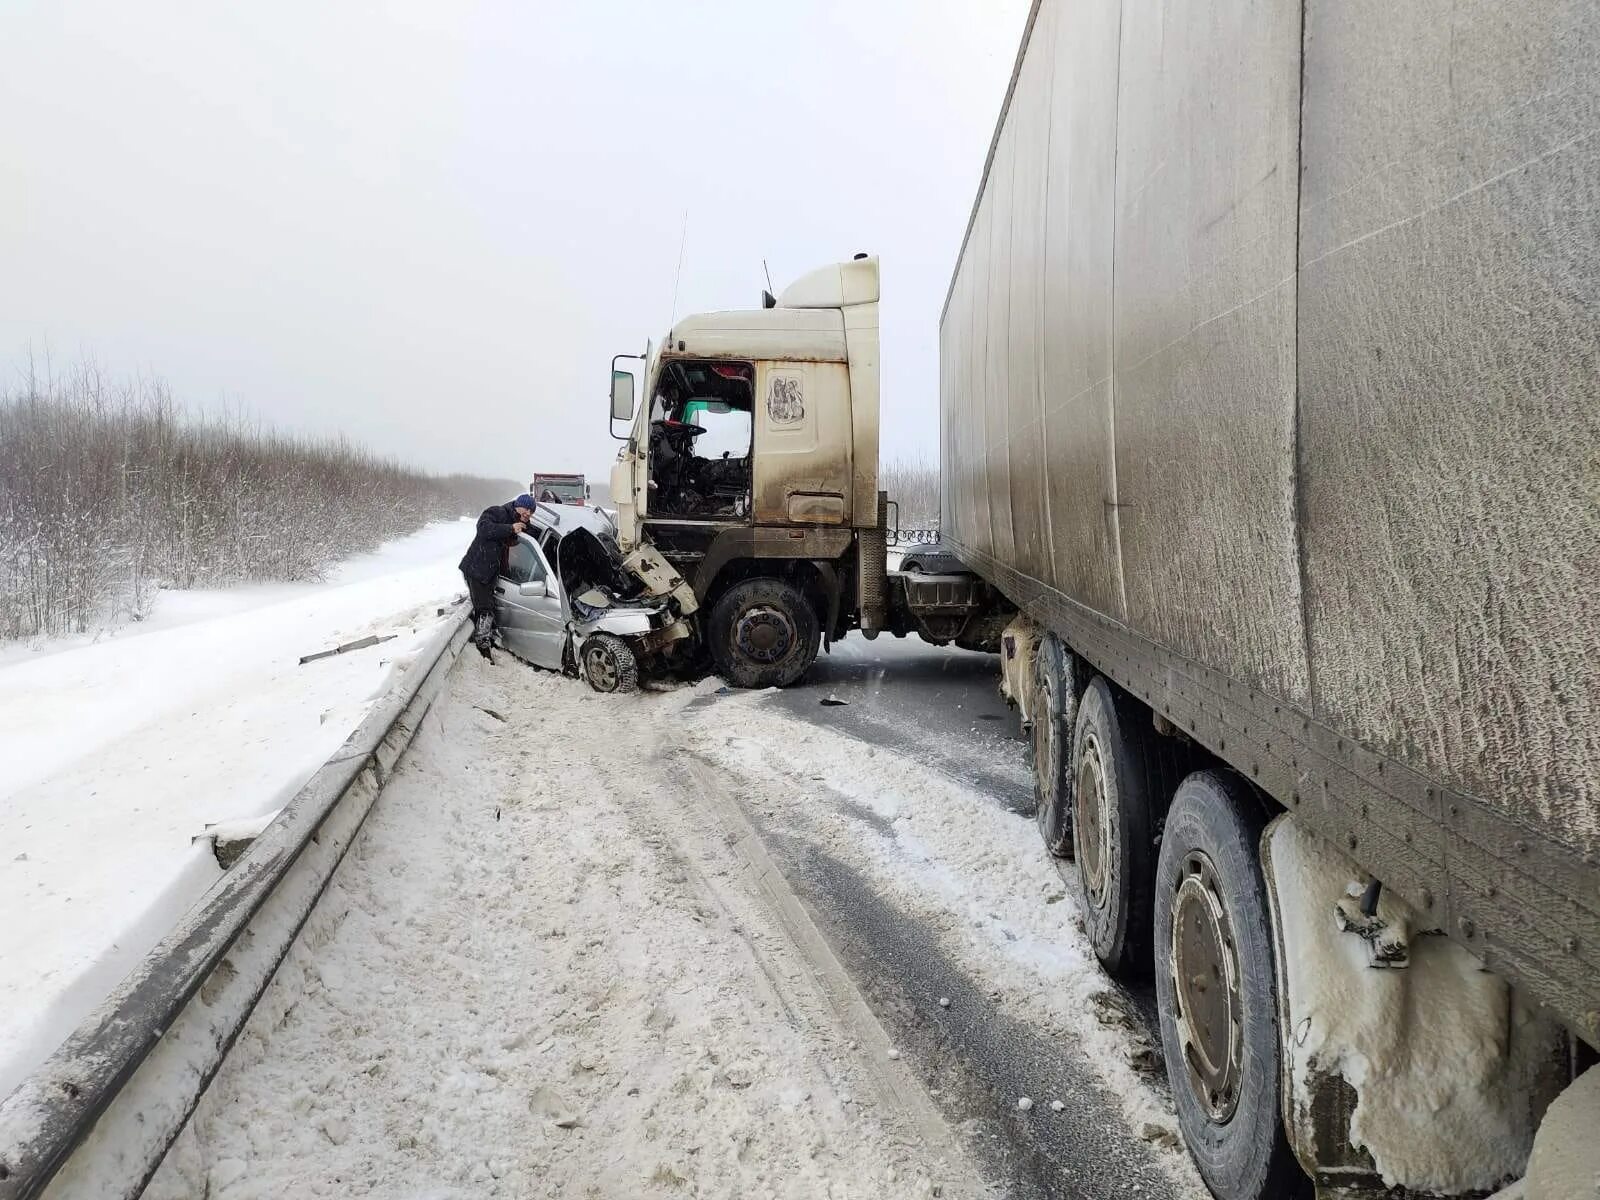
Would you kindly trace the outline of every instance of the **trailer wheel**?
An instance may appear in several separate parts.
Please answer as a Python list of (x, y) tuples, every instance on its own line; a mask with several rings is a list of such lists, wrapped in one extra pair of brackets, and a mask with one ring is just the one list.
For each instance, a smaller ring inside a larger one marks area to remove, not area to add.
[(1076, 720), (1077, 698), (1071, 677), (1069, 653), (1054, 634), (1045, 634), (1038, 645), (1034, 666), (1034, 685), (1037, 708), (1031, 735), (1031, 754), (1036, 804), (1036, 818), (1044, 843), (1053, 856), (1070, 858), (1072, 853), (1070, 746)]
[(1148, 974), (1156, 826), (1179, 778), (1178, 756), (1170, 740), (1158, 737), (1146, 711), (1098, 676), (1080, 699), (1070, 752), (1071, 835), (1084, 925), (1100, 962), (1112, 975)]
[(749, 579), (733, 586), (712, 606), (706, 639), (719, 672), (734, 686), (744, 688), (785, 687), (798, 681), (815, 660), (819, 649), (820, 623), (813, 607), (799, 590), (783, 580), (768, 577)]
[(1258, 847), (1266, 815), (1242, 780), (1225, 771), (1195, 772), (1182, 782), (1166, 821), (1158, 863), (1155, 914), (1155, 981), (1164, 1054), (1174, 1103), (1187, 1146), (1205, 1182), (1220, 1200), (1277, 1200), (1309, 1195), (1309, 1185), (1287, 1143), (1280, 1110), (1280, 1053), (1272, 931)]
[(608, 633), (595, 633), (584, 641), (580, 652), (584, 673), (593, 689), (603, 693), (624, 693), (638, 690), (637, 660), (632, 650), (622, 638)]

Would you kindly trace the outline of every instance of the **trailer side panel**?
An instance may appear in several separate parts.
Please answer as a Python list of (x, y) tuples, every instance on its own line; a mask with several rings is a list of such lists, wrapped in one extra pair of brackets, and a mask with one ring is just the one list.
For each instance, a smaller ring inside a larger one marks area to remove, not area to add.
[(942, 334), (944, 528), (960, 554), (1112, 678), (1233, 765), (1483, 958), (1600, 1044), (1600, 512), (1600, 320), (1600, 8), (1585, 0), (1432, 2), (1232, 0), (1210, 5), (1039, 0), (947, 302)]

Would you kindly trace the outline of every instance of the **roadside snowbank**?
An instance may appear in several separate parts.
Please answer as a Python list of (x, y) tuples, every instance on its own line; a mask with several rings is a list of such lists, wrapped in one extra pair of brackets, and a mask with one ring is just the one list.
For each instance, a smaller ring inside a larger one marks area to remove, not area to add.
[(283, 1196), (486, 1197), (500, 1196), (890, 1198), (987, 1194), (963, 1163), (938, 1163), (887, 1109), (866, 1103), (873, 1090), (860, 1053), (836, 1025), (805, 962), (797, 959), (724, 841), (686, 816), (696, 803), (675, 784), (662, 756), (677, 740), (667, 717), (716, 684), (660, 695), (599, 697), (576, 683), (504, 661), (494, 668), (468, 655), (427, 720), (331, 887), (147, 1195), (242, 1200)]
[[(341, 565), (324, 584), (258, 586), (220, 591), (164, 594), (151, 619), (97, 642), (9, 650), (0, 665), (0, 975), (0, 1095), (36, 1066), (219, 875), (208, 849), (191, 841), (208, 823), (257, 816), (279, 807), (343, 741), (438, 621), (437, 609), (462, 590), (455, 564), (471, 533), (466, 521), (438, 524)], [(371, 633), (398, 636), (370, 649), (299, 666), (298, 657)]]

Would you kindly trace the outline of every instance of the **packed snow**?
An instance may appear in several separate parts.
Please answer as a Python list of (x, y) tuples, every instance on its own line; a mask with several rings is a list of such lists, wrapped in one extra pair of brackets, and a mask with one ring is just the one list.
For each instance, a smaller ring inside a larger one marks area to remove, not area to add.
[(886, 1094), (920, 1086), (906, 1064), (887, 1063), (841, 1024), (817, 980), (721, 830), (669, 767), (684, 706), (716, 684), (664, 694), (604, 698), (567, 679), (464, 657), (315, 914), (147, 1195), (153, 1197), (424, 1196), (832, 1197), (836, 1199), (990, 1195), (951, 1138), (935, 1146)]
[[(219, 591), (163, 593), (150, 619), (106, 637), (8, 648), (0, 662), (0, 913), (0, 1095), (8, 1091), (50, 1052), (220, 874), (207, 843), (194, 841), (210, 823), (248, 821), (277, 809), (332, 754), (407, 663), (463, 586), (455, 565), (472, 532), (469, 522), (438, 523), (339, 566), (321, 584), (252, 586)], [(396, 635), (381, 645), (300, 666), (299, 657), (368, 635)]]

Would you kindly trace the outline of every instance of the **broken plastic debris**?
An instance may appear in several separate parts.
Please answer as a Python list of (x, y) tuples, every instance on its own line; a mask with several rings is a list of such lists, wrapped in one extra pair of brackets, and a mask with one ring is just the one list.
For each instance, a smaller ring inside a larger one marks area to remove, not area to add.
[(1065, 1104), (1058, 1099), (1050, 1101), (1050, 1106), (1053, 1112), (1059, 1113), (1065, 1110)]
[(887, 1057), (891, 1060), (897, 1060), (901, 1057), (899, 1049), (891, 1048), (887, 1052)]
[(1017, 1108), (1021, 1111), (1027, 1112), (1033, 1108), (1034, 1103), (1030, 1097), (1026, 1096), (1021, 1096), (1017, 1102)]
[(939, 1007), (946, 1008), (950, 1006), (951, 1002), (949, 998), (941, 995), (938, 1000)]
[(300, 657), (298, 661), (300, 665), (372, 646), (395, 639), (399, 635), (389, 634), (384, 636), (373, 635), (341, 644), (331, 649), (320, 651)]
[(830, 693), (827, 697), (823, 698), (820, 702), (821, 706), (833, 707), (836, 706), (847, 706), (850, 702), (839, 698), (834, 694)]

